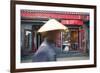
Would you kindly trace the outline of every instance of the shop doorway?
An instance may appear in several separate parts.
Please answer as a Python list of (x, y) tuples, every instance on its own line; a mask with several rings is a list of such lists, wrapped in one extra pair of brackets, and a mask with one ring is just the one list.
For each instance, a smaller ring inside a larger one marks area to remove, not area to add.
[(70, 45), (70, 50), (78, 50), (79, 48), (79, 33), (77, 29), (75, 30), (71, 30), (70, 33), (70, 41), (71, 47)]
[(62, 32), (62, 39), (61, 37), (62, 41), (62, 50), (67, 51), (78, 51), (79, 49), (79, 29), (77, 28), (70, 28), (69, 26), (69, 32)]

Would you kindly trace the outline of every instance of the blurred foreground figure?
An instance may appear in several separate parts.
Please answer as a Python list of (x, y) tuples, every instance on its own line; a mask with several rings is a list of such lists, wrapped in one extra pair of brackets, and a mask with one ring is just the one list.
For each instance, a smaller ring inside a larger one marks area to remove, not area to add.
[(56, 54), (60, 52), (61, 50), (55, 46), (55, 42), (57, 37), (56, 37), (60, 32), (64, 30), (68, 30), (68, 28), (64, 26), (64, 25), (60, 23), (56, 20), (54, 19), (52, 19), (50, 20), (39, 29), (38, 32), (39, 33), (43, 36), (41, 37), (44, 37), (44, 40), (34, 55), (33, 60), (33, 62), (43, 62), (52, 61), (56, 61)]

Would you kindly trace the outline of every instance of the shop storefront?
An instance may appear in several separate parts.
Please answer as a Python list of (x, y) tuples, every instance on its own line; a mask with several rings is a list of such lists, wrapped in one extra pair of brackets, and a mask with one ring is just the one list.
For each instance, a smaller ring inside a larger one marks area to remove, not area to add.
[(29, 49), (34, 52), (37, 50), (43, 40), (43, 38), (41, 38), (41, 35), (37, 33), (37, 30), (46, 22), (50, 19), (52, 18), (57, 20), (63, 24), (67, 27), (68, 27), (69, 31), (70, 32), (66, 32), (66, 31), (60, 33), (57, 38), (58, 38), (57, 43), (56, 41), (56, 45), (64, 51), (74, 51), (87, 52), (87, 50), (89, 47), (89, 22), (88, 24), (89, 20), (89, 15), (88, 13), (84, 13), (70, 12), (61, 12), (45, 11), (37, 11), (25, 10), (21, 10), (21, 47), (24, 49)]

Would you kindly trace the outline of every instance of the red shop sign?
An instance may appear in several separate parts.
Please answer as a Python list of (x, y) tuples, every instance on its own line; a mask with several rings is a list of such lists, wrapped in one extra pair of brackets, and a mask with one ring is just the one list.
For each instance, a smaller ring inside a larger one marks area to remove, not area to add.
[(81, 20), (61, 20), (61, 23), (65, 25), (83, 25), (83, 21)]
[[(89, 16), (78, 15), (76, 14), (77, 15), (73, 14), (75, 15), (71, 14), (64, 14), (50, 13), (41, 13), (37, 12), (36, 14), (36, 12), (32, 13), (26, 12), (21, 12), (21, 16), (23, 17), (34, 18), (54, 18), (58, 19), (56, 18), (61, 19), (79, 19), (84, 20), (82, 19), (89, 20)], [(77, 22), (76, 20), (75, 22)]]

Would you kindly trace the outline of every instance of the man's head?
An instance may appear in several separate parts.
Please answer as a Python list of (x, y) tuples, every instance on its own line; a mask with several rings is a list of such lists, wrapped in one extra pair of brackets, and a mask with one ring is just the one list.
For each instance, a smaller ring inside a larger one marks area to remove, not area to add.
[(41, 33), (42, 37), (47, 39), (49, 41), (53, 41), (54, 43), (58, 35), (61, 31), (57, 30), (53, 30), (55, 31), (50, 31)]
[(64, 30), (67, 30), (68, 32), (68, 28), (62, 24), (58, 21), (54, 19), (51, 19), (45, 23), (38, 31), (38, 33), (42, 34), (42, 36), (47, 38), (48, 40), (53, 41), (58, 37), (55, 36), (59, 35), (57, 34)]

